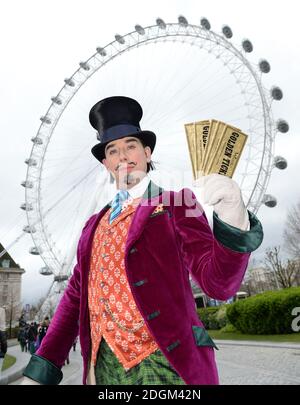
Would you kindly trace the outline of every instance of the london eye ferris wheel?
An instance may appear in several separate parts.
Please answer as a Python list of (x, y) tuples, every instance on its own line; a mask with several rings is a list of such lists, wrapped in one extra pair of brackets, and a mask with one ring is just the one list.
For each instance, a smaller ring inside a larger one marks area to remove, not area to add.
[(208, 20), (201, 17), (199, 25), (189, 24), (185, 17), (180, 16), (176, 23), (166, 23), (158, 17), (155, 24), (147, 27), (136, 25), (134, 30), (125, 35), (115, 35), (115, 39), (105, 46), (97, 47), (96, 52), (87, 60), (79, 63), (79, 68), (69, 77), (65, 79), (63, 87), (51, 100), (49, 108), (41, 118), (41, 123), (37, 133), (31, 140), (33, 144), (30, 156), (26, 159), (27, 169), (26, 179), (22, 184), (25, 188), (25, 202), (20, 206), (26, 212), (28, 224), (22, 229), (33, 237), (34, 245), (30, 250), (31, 254), (40, 255), (45, 264), (39, 272), (44, 275), (54, 275), (54, 288), (56, 292), (62, 292), (71, 273), (76, 257), (76, 248), (82, 227), (88, 218), (110, 200), (114, 189), (107, 171), (91, 156), (90, 149), (96, 142), (96, 135), (88, 121), (89, 110), (99, 99), (115, 95), (123, 95), (137, 99), (144, 108), (142, 128), (153, 130), (157, 135), (157, 144), (152, 158), (156, 168), (150, 175), (156, 182), (167, 189), (171, 186), (175, 190), (191, 185), (192, 174), (184, 131), (184, 123), (213, 118), (232, 124), (248, 134), (248, 140), (234, 177), (240, 186), (248, 209), (256, 213), (262, 204), (272, 207), (276, 206), (276, 198), (266, 192), (273, 168), (285, 169), (288, 163), (282, 156), (274, 156), (274, 143), (277, 132), (287, 132), (289, 128), (287, 121), (272, 118), (272, 102), (282, 100), (283, 94), (278, 85), (267, 89), (263, 83), (264, 75), (270, 72), (270, 63), (264, 59), (252, 61), (253, 43), (248, 39), (244, 39), (239, 46), (232, 43), (233, 32), (229, 26), (223, 26), (220, 33), (213, 31)]

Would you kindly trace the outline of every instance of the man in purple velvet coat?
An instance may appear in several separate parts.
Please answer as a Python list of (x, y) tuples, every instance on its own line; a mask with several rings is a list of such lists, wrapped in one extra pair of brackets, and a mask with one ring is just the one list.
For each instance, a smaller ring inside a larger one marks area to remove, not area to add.
[[(214, 354), (215, 344), (209, 336), (197, 314), (189, 278), (190, 274), (208, 296), (220, 300), (225, 300), (233, 296), (238, 290), (246, 270), (250, 254), (261, 244), (263, 236), (262, 227), (256, 216), (245, 208), (239, 187), (232, 179), (216, 174), (206, 176), (195, 185), (203, 186), (203, 196), (206, 203), (213, 206), (213, 231), (209, 226), (204, 211), (190, 189), (184, 189), (178, 192), (164, 190), (153, 183), (147, 174), (152, 167), (151, 156), (155, 146), (156, 136), (152, 131), (142, 131), (139, 125), (142, 115), (142, 108), (136, 101), (127, 97), (110, 97), (97, 103), (90, 112), (90, 124), (98, 131), (100, 143), (93, 147), (92, 153), (106, 168), (115, 179), (117, 190), (126, 190), (132, 199), (141, 198), (134, 213), (127, 237), (124, 255), (125, 273), (133, 298), (143, 320), (173, 374), (185, 384), (218, 384), (218, 377)], [(113, 218), (119, 214), (115, 198), (99, 212), (91, 217), (84, 226), (78, 245), (76, 266), (38, 353), (33, 355), (24, 373), (24, 383), (58, 384), (62, 377), (62, 368), (75, 338), (79, 334), (84, 367), (83, 384), (87, 383), (87, 375), (92, 376), (94, 371), (90, 364), (92, 343), (88, 299), (90, 260), (93, 238), (99, 223), (109, 209)], [(112, 384), (117, 384), (118, 380), (113, 378)], [(147, 380), (142, 380), (142, 384), (147, 384)]]

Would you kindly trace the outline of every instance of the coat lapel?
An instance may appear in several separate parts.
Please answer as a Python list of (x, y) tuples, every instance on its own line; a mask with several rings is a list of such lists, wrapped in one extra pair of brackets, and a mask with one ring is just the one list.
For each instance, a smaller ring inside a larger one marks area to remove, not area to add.
[(110, 207), (110, 205), (108, 204), (97, 214), (96, 214), (94, 218), (87, 227), (84, 231), (83, 235), (82, 236), (81, 250), (83, 254), (83, 255), (87, 255), (90, 256), (93, 239), (94, 234), (99, 223), (99, 222), (105, 213)]

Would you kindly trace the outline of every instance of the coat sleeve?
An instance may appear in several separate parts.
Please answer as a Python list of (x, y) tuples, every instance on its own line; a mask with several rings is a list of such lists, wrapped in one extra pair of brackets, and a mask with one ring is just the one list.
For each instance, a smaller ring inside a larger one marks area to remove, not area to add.
[[(61, 370), (76, 337), (78, 333), (79, 322), (81, 275), (79, 263), (80, 263), (80, 248), (82, 236), (81, 236), (77, 248), (77, 263), (74, 268), (73, 274), (55, 312), (54, 316), (40, 347), (35, 355), (32, 356), (23, 374), (23, 375), (32, 379), (42, 384), (59, 384), (63, 376)], [(82, 230), (82, 234), (84, 230), (89, 224), (93, 216), (87, 222)]]
[(251, 252), (258, 248), (262, 241), (263, 237), (263, 233), (261, 224), (256, 216), (248, 211), (250, 224), (250, 229), (246, 232), (222, 222), (214, 213), (213, 220), (213, 232), (209, 225), (204, 211), (202, 207), (191, 190), (187, 189), (183, 189), (178, 193), (180, 203), (175, 203), (173, 211), (173, 220), (184, 265), (189, 271), (193, 278), (207, 295), (213, 298), (221, 300), (226, 300), (234, 295), (238, 290), (243, 279)]

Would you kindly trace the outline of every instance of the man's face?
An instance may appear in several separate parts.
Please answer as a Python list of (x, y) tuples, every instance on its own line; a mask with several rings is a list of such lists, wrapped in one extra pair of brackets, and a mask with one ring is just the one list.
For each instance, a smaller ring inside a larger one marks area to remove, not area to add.
[(117, 184), (117, 188), (130, 188), (139, 182), (145, 175), (147, 171), (147, 165), (151, 160), (151, 150), (149, 146), (144, 147), (139, 139), (134, 137), (125, 137), (111, 142), (106, 145), (105, 152), (105, 157), (102, 161), (108, 171), (112, 174), (115, 179)]

